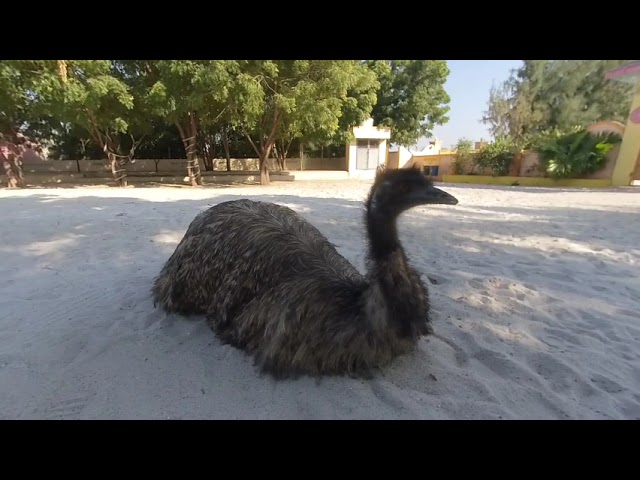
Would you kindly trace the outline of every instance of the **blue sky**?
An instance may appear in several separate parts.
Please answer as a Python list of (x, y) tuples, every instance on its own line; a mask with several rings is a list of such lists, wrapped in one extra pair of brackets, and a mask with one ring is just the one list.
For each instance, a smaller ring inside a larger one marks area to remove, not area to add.
[[(447, 60), (450, 72), (444, 87), (451, 98), (448, 124), (435, 127), (433, 131), (434, 136), (441, 140), (444, 147), (448, 148), (456, 144), (460, 138), (465, 137), (478, 142), (481, 138), (489, 139), (490, 135), (488, 129), (480, 120), (488, 102), (490, 89), (493, 83), (497, 84), (501, 83), (508, 78), (511, 69), (519, 67), (522, 61), (518, 60)], [(426, 142), (420, 141), (419, 146)]]

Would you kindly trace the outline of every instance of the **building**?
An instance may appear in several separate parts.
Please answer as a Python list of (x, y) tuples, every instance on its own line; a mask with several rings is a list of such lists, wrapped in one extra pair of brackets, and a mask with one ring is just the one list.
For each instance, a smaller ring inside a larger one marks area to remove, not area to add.
[(611, 179), (613, 186), (627, 186), (637, 184), (640, 180), (640, 61), (628, 63), (607, 73), (606, 78), (613, 81), (619, 81), (631, 83), (634, 87), (634, 94), (631, 104), (630, 113), (625, 128), (619, 153)]
[(369, 118), (359, 126), (352, 128), (353, 140), (347, 144), (346, 153), (346, 158), (347, 170), (350, 178), (373, 179), (378, 167), (386, 164), (388, 147), (388, 141), (391, 135), (391, 131), (389, 127), (377, 127), (373, 125), (373, 119)]

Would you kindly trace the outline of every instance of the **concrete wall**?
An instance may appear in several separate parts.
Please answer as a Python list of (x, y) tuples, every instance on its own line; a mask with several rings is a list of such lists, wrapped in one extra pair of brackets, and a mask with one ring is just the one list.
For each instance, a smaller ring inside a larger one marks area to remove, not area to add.
[(387, 167), (393, 169), (399, 168), (399, 151), (394, 151), (396, 152), (388, 152), (387, 159)]
[(389, 127), (377, 127), (373, 125), (373, 119), (370, 118), (361, 125), (352, 129), (353, 134), (356, 139), (372, 139), (389, 140), (391, 131)]
[[(304, 158), (304, 163), (301, 169), (301, 163), (300, 158), (290, 158), (286, 159), (285, 164), (286, 170), (292, 170), (296, 171), (303, 170), (330, 170), (347, 171), (346, 157), (335, 157), (333, 158)], [(241, 171), (254, 171), (259, 169), (259, 159), (255, 158), (250, 158), (246, 159), (231, 159), (231, 169)], [(213, 165), (214, 171), (226, 171), (226, 159), (215, 159)], [(270, 170), (274, 171), (279, 169), (276, 159), (269, 159), (268, 162)], [(201, 160), (201, 169), (204, 169), (204, 164)]]
[(409, 150), (404, 147), (399, 146), (397, 151), (393, 152), (388, 152), (387, 161), (386, 165), (390, 168), (407, 168), (411, 165), (411, 161), (413, 156)]
[[(23, 165), (26, 174), (33, 173), (57, 172), (62, 173), (100, 173), (111, 174), (110, 167), (102, 160), (42, 160), (38, 162), (31, 161)], [(158, 160), (148, 159), (140, 159), (132, 163), (127, 163), (126, 168), (129, 175), (134, 175), (138, 172), (149, 173), (186, 173), (186, 159), (162, 159)], [(339, 170), (346, 171), (346, 157), (340, 158), (304, 158), (304, 170)], [(259, 163), (257, 157), (247, 159), (231, 159), (231, 167), (233, 171), (257, 171)], [(286, 161), (287, 170), (300, 170), (300, 158), (291, 158)], [(214, 163), (214, 171), (226, 171), (226, 159), (216, 159)], [(269, 159), (270, 169), (274, 171), (278, 169), (275, 159)], [(205, 172), (204, 163), (200, 161), (201, 170)]]
[[(32, 157), (29, 162), (22, 164), (27, 185), (111, 185), (113, 180), (110, 168), (103, 160), (52, 160), (36, 159)], [(304, 160), (305, 171), (300, 171), (300, 158), (287, 159), (285, 172), (279, 172), (275, 160), (270, 160), (271, 179), (275, 181), (314, 180), (338, 180), (347, 179), (346, 158), (312, 158)], [(186, 159), (141, 159), (127, 165), (128, 184), (166, 184), (185, 185)], [(226, 172), (226, 159), (219, 159), (214, 162), (214, 171), (206, 171), (201, 161), (201, 170), (206, 183), (250, 182), (258, 180), (258, 158), (251, 159), (231, 159), (232, 172)], [(0, 171), (0, 182), (6, 183), (6, 179)]]
[(437, 181), (441, 181), (443, 175), (449, 175), (453, 174), (452, 166), (456, 159), (456, 155), (452, 154), (439, 154), (441, 155), (436, 155), (414, 156), (403, 164), (405, 168), (415, 164), (416, 164), (422, 169), (428, 166), (438, 166), (438, 175), (432, 178)]
[(409, 168), (412, 164), (413, 154), (406, 148), (401, 145), (398, 149), (398, 162), (401, 168)]

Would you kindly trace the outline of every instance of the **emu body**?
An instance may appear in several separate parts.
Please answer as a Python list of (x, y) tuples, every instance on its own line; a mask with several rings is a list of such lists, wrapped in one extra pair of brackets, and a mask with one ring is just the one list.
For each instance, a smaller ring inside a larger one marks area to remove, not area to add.
[[(183, 314), (206, 314), (208, 324), (221, 340), (251, 353), (262, 369), (275, 375), (365, 373), (389, 363), (397, 356), (411, 350), (420, 336), (431, 333), (428, 290), (418, 274), (410, 265), (400, 244), (395, 227), (398, 214), (416, 204), (431, 203), (458, 203), (453, 197), (434, 187), (416, 170), (385, 172), (377, 176), (367, 201), (365, 219), (370, 240), (366, 275), (362, 275), (317, 229), (288, 207), (245, 199), (221, 203), (197, 215), (188, 228), (183, 238), (155, 281), (152, 292), (155, 301), (167, 311)], [(400, 197), (415, 197), (402, 202)]]

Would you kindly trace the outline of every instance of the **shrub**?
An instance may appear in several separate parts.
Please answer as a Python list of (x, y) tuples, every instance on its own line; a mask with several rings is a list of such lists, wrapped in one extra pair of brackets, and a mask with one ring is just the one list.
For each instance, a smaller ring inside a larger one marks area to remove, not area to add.
[(575, 128), (567, 132), (553, 130), (545, 132), (536, 138), (532, 144), (533, 149), (537, 151), (540, 157), (540, 168), (546, 175), (556, 178), (575, 178), (593, 173), (604, 167), (609, 153), (621, 139), (619, 135), (612, 133), (601, 133), (593, 134), (582, 128)]
[(508, 174), (515, 155), (519, 150), (512, 140), (507, 137), (497, 137), (493, 143), (489, 144), (480, 150), (476, 156), (475, 165), (482, 169), (490, 169), (495, 176), (504, 176)]
[(458, 141), (455, 148), (456, 154), (456, 160), (452, 164), (452, 170), (455, 175), (463, 175), (467, 169), (469, 163), (472, 157), (473, 144), (471, 140), (465, 139), (463, 138)]

